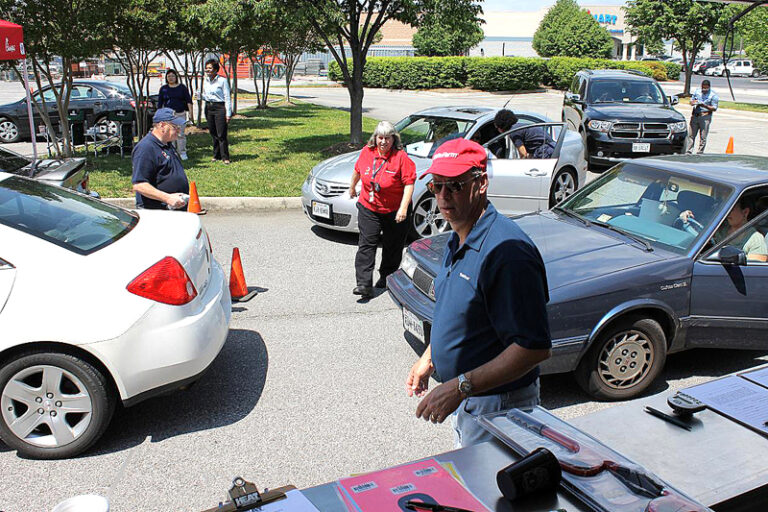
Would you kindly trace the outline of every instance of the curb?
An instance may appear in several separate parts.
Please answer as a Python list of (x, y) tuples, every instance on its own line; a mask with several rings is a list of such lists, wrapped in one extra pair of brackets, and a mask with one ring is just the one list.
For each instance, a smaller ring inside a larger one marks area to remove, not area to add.
[[(225, 212), (235, 211), (240, 212), (262, 212), (286, 210), (302, 209), (301, 197), (200, 197), (201, 206), (208, 211)], [(103, 198), (102, 200), (113, 205), (129, 209), (135, 209), (135, 198)]]

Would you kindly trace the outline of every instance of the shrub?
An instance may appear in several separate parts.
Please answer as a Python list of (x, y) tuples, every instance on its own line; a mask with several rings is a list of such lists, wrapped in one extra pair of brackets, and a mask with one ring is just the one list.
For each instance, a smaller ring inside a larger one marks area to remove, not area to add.
[(613, 39), (607, 30), (599, 25), (590, 13), (580, 7), (576, 0), (558, 0), (546, 13), (534, 35), (532, 45), (537, 54), (543, 57), (562, 56), (578, 57), (583, 56), (609, 58), (613, 50)]
[(682, 65), (677, 63), (664, 61), (660, 63), (665, 66), (666, 70), (667, 80), (679, 80), (680, 76), (682, 72)]
[(575, 74), (582, 69), (618, 69), (639, 71), (658, 80), (663, 81), (667, 79), (666, 68), (662, 63), (653, 61), (618, 61), (603, 59), (597, 59), (562, 57), (554, 57), (546, 61), (545, 83), (557, 89), (564, 90), (568, 88)]
[(543, 83), (546, 66), (544, 59), (534, 58), (520, 58), (496, 57), (490, 58), (475, 57), (466, 59), (467, 77), (467, 85), (474, 88), (490, 91), (511, 91), (536, 89)]

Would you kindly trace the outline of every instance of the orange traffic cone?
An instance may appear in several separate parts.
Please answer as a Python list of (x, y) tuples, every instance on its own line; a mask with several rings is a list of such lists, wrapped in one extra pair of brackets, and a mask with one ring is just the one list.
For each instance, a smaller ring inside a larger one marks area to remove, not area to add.
[(255, 290), (250, 292), (248, 290), (245, 279), (242, 265), (239, 250), (236, 246), (233, 250), (232, 259), (230, 281), (230, 292), (233, 302), (245, 302), (254, 297), (258, 293)]
[(203, 210), (202, 211), (198, 194), (196, 187), (196, 183), (193, 181), (190, 185), (190, 195), (188, 207), (187, 211), (191, 213), (195, 213), (199, 215), (203, 215), (207, 213), (207, 210)]
[(734, 152), (734, 138), (735, 137), (731, 136), (727, 145), (725, 152), (727, 154), (733, 154)]

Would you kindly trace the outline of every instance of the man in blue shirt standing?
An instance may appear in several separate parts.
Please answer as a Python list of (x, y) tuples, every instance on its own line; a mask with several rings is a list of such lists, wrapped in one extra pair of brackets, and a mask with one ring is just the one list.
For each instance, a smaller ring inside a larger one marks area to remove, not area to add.
[[(436, 300), (430, 344), (422, 356), (412, 367), (406, 380), (406, 392), (423, 398), (416, 409), (416, 416), (439, 424), (451, 416), (456, 447), (481, 443), (493, 437), (474, 421), (478, 415), (518, 407), (529, 407), (539, 403), (539, 364), (551, 355), (551, 345), (546, 306), (549, 297), (544, 264), (537, 248), (524, 232), (510, 219), (499, 214), (487, 198), (488, 181), (486, 152), (478, 143), (456, 138), (441, 145), (434, 154), (431, 167), (422, 175), (433, 174), (429, 187), (436, 197), (440, 211), (453, 229), (435, 285)], [(436, 371), (443, 382), (428, 393), (429, 378)]]
[(172, 144), (177, 138), (185, 123), (184, 119), (176, 116), (175, 111), (169, 108), (159, 108), (153, 117), (153, 128), (132, 150), (132, 162), (133, 172), (132, 177), (133, 189), (136, 194), (136, 208), (153, 209), (165, 209), (169, 206), (174, 209), (185, 209), (189, 192), (189, 184), (179, 156)]
[(719, 99), (718, 95), (711, 89), (710, 80), (703, 80), (701, 84), (701, 88), (696, 90), (691, 98), (690, 103), (693, 108), (690, 124), (689, 137), (687, 144), (687, 153), (692, 154), (697, 134), (699, 135), (699, 147), (697, 153), (702, 154), (705, 148), (713, 112), (718, 109)]

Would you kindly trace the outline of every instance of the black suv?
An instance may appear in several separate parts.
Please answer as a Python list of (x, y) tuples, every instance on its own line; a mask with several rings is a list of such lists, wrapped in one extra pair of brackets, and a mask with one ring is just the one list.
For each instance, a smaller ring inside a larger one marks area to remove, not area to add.
[(604, 170), (627, 159), (645, 156), (679, 153), (684, 153), (687, 134), (687, 124), (684, 116), (672, 107), (678, 103), (678, 97), (666, 97), (657, 81), (639, 72), (619, 70), (583, 70), (576, 73), (569, 90), (565, 93), (562, 118), (569, 128), (579, 132), (584, 140), (590, 170), (596, 171)]

